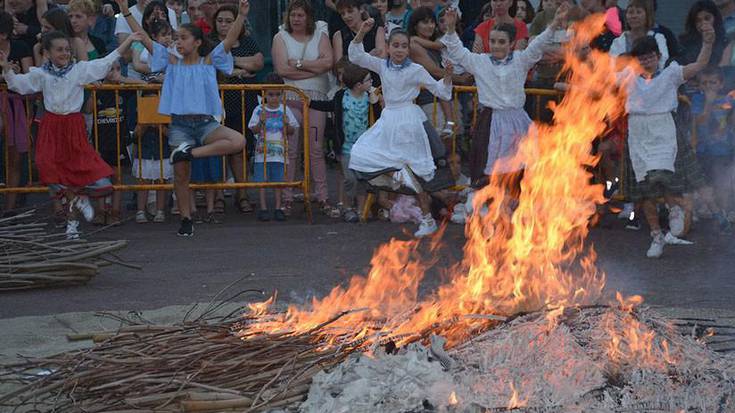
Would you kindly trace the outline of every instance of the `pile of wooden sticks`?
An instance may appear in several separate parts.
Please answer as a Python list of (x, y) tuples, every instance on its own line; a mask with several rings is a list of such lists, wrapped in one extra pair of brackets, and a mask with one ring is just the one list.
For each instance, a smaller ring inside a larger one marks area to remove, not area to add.
[(64, 233), (48, 233), (48, 223), (38, 220), (33, 210), (7, 218), (0, 219), (0, 292), (4, 291), (83, 284), (88, 282), (99, 273), (100, 267), (112, 264), (124, 264), (110, 254), (125, 247), (127, 241), (104, 241), (90, 242), (82, 240), (67, 240)]

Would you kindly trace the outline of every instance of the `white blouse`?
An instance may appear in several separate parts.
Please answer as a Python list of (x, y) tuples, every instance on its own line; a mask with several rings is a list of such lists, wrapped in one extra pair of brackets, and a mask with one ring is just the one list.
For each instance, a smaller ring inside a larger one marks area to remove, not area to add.
[(386, 108), (402, 106), (413, 103), (420, 91), (421, 86), (425, 88), (438, 98), (444, 100), (452, 100), (452, 84), (446, 84), (443, 79), (435, 80), (424, 67), (414, 62), (399, 70), (389, 68), (387, 59), (379, 58), (366, 53), (362, 43), (350, 42), (348, 50), (349, 60), (357, 65), (379, 74), (382, 84), (382, 90)]
[[(613, 41), (609, 52), (611, 56), (615, 56), (616, 57), (625, 54), (630, 53), (632, 48), (632, 44), (629, 44), (628, 37), (630, 32), (626, 31), (616, 38)], [(659, 62), (659, 70), (663, 70), (669, 58), (669, 53), (667, 43), (664, 35), (660, 33), (654, 33), (653, 31), (649, 31), (646, 35), (654, 37), (658, 46), (661, 56)]]
[(83, 103), (84, 85), (105, 78), (112, 65), (120, 56), (117, 49), (103, 58), (90, 61), (82, 61), (75, 63), (71, 70), (61, 78), (51, 74), (39, 67), (34, 67), (26, 74), (17, 74), (10, 70), (3, 72), (9, 89), (23, 95), (42, 92), (44, 101), (45, 110), (53, 113), (62, 115), (80, 112)]
[(456, 33), (449, 33), (442, 37), (441, 41), (447, 48), (450, 58), (463, 66), (466, 71), (474, 75), (476, 84), (478, 89), (479, 101), (483, 106), (497, 110), (522, 109), (525, 104), (526, 96), (524, 87), (529, 70), (542, 58), (545, 51), (552, 42), (554, 31), (547, 29), (532, 41), (525, 50), (513, 52), (504, 62), (494, 63), (489, 54), (472, 53), (464, 47)]
[(626, 85), (628, 93), (626, 104), (626, 109), (629, 114), (634, 115), (644, 115), (663, 114), (670, 113), (676, 110), (678, 106), (678, 89), (685, 81), (683, 74), (683, 67), (677, 63), (674, 62), (652, 79), (646, 79), (641, 76), (635, 75), (633, 69), (627, 68), (618, 74), (619, 82), (634, 76)]

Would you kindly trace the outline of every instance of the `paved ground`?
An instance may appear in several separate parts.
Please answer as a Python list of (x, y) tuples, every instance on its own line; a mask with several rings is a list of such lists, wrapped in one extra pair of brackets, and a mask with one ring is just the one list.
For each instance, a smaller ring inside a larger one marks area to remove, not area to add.
[[(378, 222), (362, 225), (346, 224), (320, 217), (310, 226), (297, 216), (285, 223), (258, 223), (252, 215), (244, 216), (229, 211), (224, 225), (197, 225), (195, 238), (185, 239), (175, 237), (176, 223), (138, 225), (131, 222), (96, 235), (97, 239), (128, 239), (129, 247), (120, 255), (127, 261), (144, 266), (142, 271), (118, 267), (108, 268), (89, 285), (72, 288), (6, 293), (0, 299), (0, 318), (102, 310), (142, 310), (207, 301), (216, 293), (232, 282), (248, 275), (234, 290), (253, 288), (269, 291), (278, 290), (283, 300), (302, 302), (314, 294), (323, 295), (336, 284), (347, 281), (352, 274), (363, 274), (375, 247), (392, 237), (407, 238), (406, 231), (414, 228)], [(608, 276), (608, 290), (619, 290), (627, 294), (642, 294), (648, 303), (657, 306), (735, 310), (735, 238), (715, 236), (701, 228), (691, 235), (696, 245), (688, 247), (669, 247), (661, 260), (645, 259), (649, 239), (646, 233), (625, 231), (619, 223), (612, 221), (613, 229), (594, 229), (590, 237), (599, 252), (599, 264)], [(444, 237), (447, 247), (442, 253), (442, 262), (449, 262), (460, 253), (464, 241), (461, 226), (451, 226)], [(429, 292), (440, 277), (433, 273), (428, 276), (423, 289)], [(242, 301), (256, 299), (256, 295), (247, 295)]]

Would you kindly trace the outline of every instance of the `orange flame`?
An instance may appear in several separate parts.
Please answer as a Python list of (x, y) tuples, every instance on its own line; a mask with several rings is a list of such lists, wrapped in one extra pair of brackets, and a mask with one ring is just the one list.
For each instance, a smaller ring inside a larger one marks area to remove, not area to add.
[(448, 404), (451, 406), (457, 405), (459, 402), (459, 401), (456, 395), (455, 391), (452, 391), (450, 395), (448, 400)]
[[(327, 341), (354, 339), (356, 330), (361, 333), (360, 342), (369, 343), (390, 335), (398, 344), (421, 337), (423, 332), (441, 325), (450, 345), (462, 341), (472, 329), (487, 326), (488, 320), (463, 316), (474, 314), (493, 314), (506, 315), (549, 308), (578, 306), (598, 302), (606, 279), (595, 267), (596, 255), (593, 248), (585, 246), (589, 219), (604, 200), (601, 185), (590, 185), (591, 173), (586, 169), (600, 160), (591, 154), (593, 140), (606, 131), (609, 122), (620, 116), (625, 107), (614, 65), (607, 54), (594, 51), (584, 62), (577, 52), (589, 44), (603, 26), (601, 18), (593, 17), (576, 25), (574, 38), (568, 43), (566, 54), (570, 88), (560, 103), (554, 107), (554, 125), (535, 125), (519, 145), (517, 154), (505, 164), (525, 165), (520, 194), (516, 197), (510, 196), (504, 177), (493, 175), (488, 186), (476, 192), (474, 198), (475, 212), (485, 208), (489, 213), (472, 215), (465, 226), (466, 243), (463, 260), (449, 271), (446, 283), (421, 301), (418, 296), (418, 288), (425, 272), (434, 262), (422, 260), (418, 251), (419, 241), (392, 241), (376, 250), (367, 277), (354, 276), (347, 287), (336, 287), (325, 298), (313, 300), (309, 308), (289, 307), (284, 315), (265, 317), (242, 332), (243, 336), (260, 333), (289, 332), (296, 334), (312, 331), (332, 320), (324, 334), (333, 335)], [(365, 311), (344, 314), (334, 322), (335, 316), (357, 308)]]
[(626, 363), (656, 370), (664, 370), (670, 365), (677, 364), (667, 340), (659, 338), (654, 330), (629, 315), (619, 323), (610, 314), (605, 322), (606, 329), (611, 338), (607, 348), (607, 353), (612, 363)]
[(507, 409), (510, 410), (525, 407), (527, 406), (528, 401), (524, 399), (520, 399), (517, 391), (514, 384), (511, 381), (510, 385), (512, 393), (510, 400), (509, 400)]
[(631, 312), (634, 308), (639, 306), (643, 301), (643, 297), (636, 295), (627, 297), (623, 297), (619, 291), (616, 291), (616, 301), (618, 302), (620, 310), (627, 312)]

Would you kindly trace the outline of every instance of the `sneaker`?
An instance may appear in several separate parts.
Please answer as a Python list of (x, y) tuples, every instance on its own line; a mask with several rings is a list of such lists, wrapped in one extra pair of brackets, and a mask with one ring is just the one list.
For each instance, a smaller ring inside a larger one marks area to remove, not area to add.
[(605, 189), (603, 193), (604, 197), (607, 199), (611, 199), (618, 193), (619, 189), (619, 179), (617, 178), (616, 177), (614, 181), (606, 181)]
[(194, 146), (186, 143), (182, 143), (176, 148), (171, 152), (169, 162), (173, 164), (184, 161), (190, 161), (194, 158), (191, 152)]
[(165, 214), (166, 213), (162, 210), (157, 210), (153, 219), (153, 222), (156, 223), (164, 223), (166, 219)]
[(465, 204), (461, 203), (454, 206), (452, 215), (450, 219), (451, 222), (457, 224), (465, 224), (467, 215)]
[(350, 223), (357, 223), (359, 222), (360, 218), (358, 214), (354, 209), (350, 208), (349, 208), (345, 210), (344, 217), (343, 217), (345, 222)]
[(693, 245), (694, 243), (690, 241), (678, 238), (679, 237), (673, 236), (671, 232), (667, 232), (664, 237), (665, 244), (668, 245)]
[(671, 233), (674, 237), (678, 237), (682, 235), (684, 231), (685, 227), (685, 214), (682, 208), (676, 205), (670, 208), (669, 213), (669, 228)]
[(634, 214), (635, 210), (634, 203), (625, 203), (621, 212), (618, 213), (618, 219), (631, 219), (631, 214)]
[(280, 221), (278, 222), (286, 221), (287, 219), (285, 212), (281, 209), (276, 209), (274, 212), (274, 217), (275, 221)]
[(663, 253), (665, 244), (666, 244), (664, 235), (659, 231), (651, 234), (653, 239), (651, 244), (646, 254), (648, 258), (660, 258)]
[(427, 214), (422, 217), (422, 220), (419, 226), (419, 229), (415, 232), (414, 236), (418, 237), (422, 237), (430, 235), (437, 231), (438, 227), (435, 221), (431, 214)]
[(193, 222), (190, 218), (183, 218), (181, 221), (180, 227), (178, 231), (177, 235), (183, 237), (191, 237), (194, 235), (194, 231)]
[(149, 222), (145, 211), (140, 210), (136, 212), (135, 219), (136, 223), (141, 224), (147, 223)]
[(66, 238), (70, 240), (79, 238), (79, 221), (75, 220), (68, 220), (66, 226)]
[(626, 229), (631, 230), (637, 231), (641, 229), (640, 221), (638, 217), (635, 214), (635, 212), (632, 212), (625, 227)]
[(71, 202), (71, 207), (76, 208), (82, 215), (87, 222), (91, 222), (94, 219), (95, 213), (94, 209), (90, 203), (88, 196), (78, 196)]
[(258, 211), (256, 216), (259, 221), (265, 222), (270, 221), (270, 213), (269, 211), (265, 209), (262, 209)]
[(382, 221), (390, 221), (390, 212), (389, 210), (384, 208), (380, 208), (378, 212), (378, 219)]

